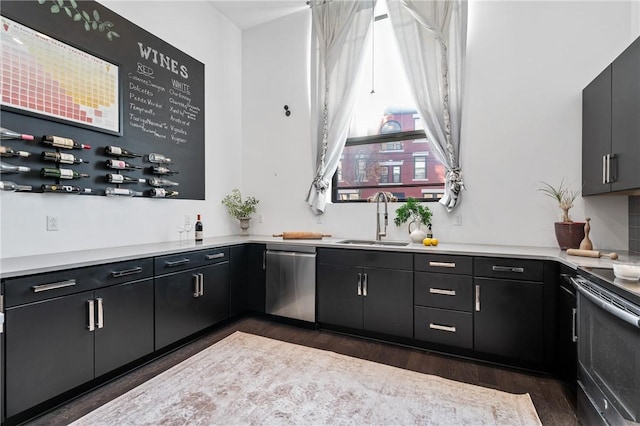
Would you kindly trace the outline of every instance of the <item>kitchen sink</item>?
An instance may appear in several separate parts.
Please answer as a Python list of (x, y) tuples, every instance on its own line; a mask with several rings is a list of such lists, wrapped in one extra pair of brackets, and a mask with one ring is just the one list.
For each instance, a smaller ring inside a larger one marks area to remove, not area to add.
[(351, 244), (362, 245), (385, 246), (396, 246), (400, 247), (409, 245), (409, 243), (405, 242), (384, 241), (368, 240), (345, 240), (337, 242), (340, 244)]

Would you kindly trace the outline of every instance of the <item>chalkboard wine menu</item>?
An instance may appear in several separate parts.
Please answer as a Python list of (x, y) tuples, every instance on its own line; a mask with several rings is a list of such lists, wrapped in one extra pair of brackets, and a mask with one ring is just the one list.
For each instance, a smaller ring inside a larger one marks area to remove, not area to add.
[[(159, 164), (150, 161), (149, 154), (160, 154), (169, 160), (161, 165), (171, 170), (171, 182), (179, 184), (168, 189), (180, 192), (174, 199), (205, 199), (204, 64), (94, 1), (54, 0), (2, 0), (1, 16), (2, 70), (0, 74), (0, 123), (3, 128), (36, 136), (33, 141), (3, 139), (0, 144), (9, 149), (30, 152), (30, 157), (2, 157), (2, 164), (29, 167), (30, 172), (1, 174), (1, 180), (32, 186), (34, 192), (41, 192), (42, 185), (65, 184), (91, 189), (91, 194), (104, 195), (107, 187), (122, 187), (145, 193), (155, 188), (148, 183), (165, 176), (159, 174)], [(66, 168), (90, 177), (71, 181), (41, 176), (41, 169), (53, 167)], [(80, 151), (42, 143), (42, 135), (52, 135), (70, 139), (92, 148)], [(80, 157), (84, 162), (58, 165), (51, 162), (55, 152)], [(133, 167), (127, 170), (115, 170), (107, 165), (115, 160), (124, 160)], [(117, 147), (137, 155), (119, 157), (106, 147)], [(113, 173), (126, 175), (129, 179), (113, 180)]]

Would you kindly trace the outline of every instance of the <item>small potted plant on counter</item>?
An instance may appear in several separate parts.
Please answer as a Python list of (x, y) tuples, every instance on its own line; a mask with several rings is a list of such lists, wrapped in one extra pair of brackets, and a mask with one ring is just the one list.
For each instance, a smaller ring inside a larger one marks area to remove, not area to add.
[(256, 207), (259, 202), (255, 197), (248, 197), (243, 201), (240, 191), (237, 189), (233, 189), (231, 194), (226, 195), (222, 201), (222, 203), (226, 208), (229, 215), (239, 220), (240, 221), (241, 235), (248, 235), (249, 222), (252, 216), (256, 211)]
[(585, 222), (575, 222), (570, 218), (569, 211), (573, 206), (573, 204), (579, 195), (579, 192), (572, 189), (566, 184), (563, 179), (557, 187), (545, 182), (541, 182), (542, 186), (539, 190), (549, 197), (557, 201), (562, 212), (561, 221), (555, 223), (555, 232), (557, 240), (561, 250), (565, 250), (569, 248), (579, 248), (581, 242), (585, 236)]
[[(408, 227), (411, 241), (415, 243), (422, 243), (426, 236), (425, 232), (421, 229), (421, 225), (429, 226), (430, 224), (432, 213), (428, 207), (422, 205), (415, 199), (409, 196), (404, 204), (396, 210), (396, 216), (394, 220), (395, 226), (400, 226), (410, 220)], [(414, 229), (412, 231), (412, 225), (414, 225)]]

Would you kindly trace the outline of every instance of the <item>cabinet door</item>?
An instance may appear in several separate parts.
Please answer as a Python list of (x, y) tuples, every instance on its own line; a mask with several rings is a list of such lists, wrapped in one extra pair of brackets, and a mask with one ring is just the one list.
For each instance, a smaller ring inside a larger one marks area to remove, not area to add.
[(102, 328), (95, 329), (95, 376), (98, 377), (104, 374), (153, 352), (154, 348), (154, 334), (153, 279), (118, 285), (95, 291), (96, 303), (102, 303)]
[(640, 187), (640, 169), (637, 165), (640, 161), (640, 37), (620, 55), (611, 65), (612, 95), (611, 151), (615, 156), (614, 167), (615, 179), (611, 185), (612, 191), (619, 191), (633, 189)]
[(358, 274), (362, 274), (362, 269), (357, 267), (337, 265), (317, 264), (317, 314), (318, 322), (357, 329), (363, 329), (363, 297), (358, 294)]
[(363, 316), (363, 326), (365, 330), (381, 333), (394, 336), (413, 338), (413, 272), (407, 271), (365, 268), (363, 271), (366, 276), (366, 284), (363, 296), (364, 305)]
[(539, 282), (531, 282), (521, 281), (478, 278), (474, 279), (476, 302), (474, 308), (474, 350), (524, 361), (540, 363), (543, 358), (543, 284)]
[(197, 299), (197, 328), (200, 330), (213, 325), (229, 317), (229, 263), (225, 262), (206, 267), (196, 271), (201, 274), (203, 278), (202, 293)]
[(92, 291), (6, 309), (5, 339), (6, 357), (5, 372), (6, 394), (6, 417), (12, 416), (86, 382), (94, 379), (94, 353), (93, 349), (94, 333), (88, 330), (89, 318), (88, 302), (92, 297)]
[(610, 184), (603, 183), (603, 157), (611, 152), (611, 126), (612, 122), (611, 101), (611, 67), (608, 67), (583, 90), (582, 150), (582, 195), (589, 195), (610, 192)]
[(197, 304), (196, 290), (198, 277), (197, 270), (192, 270), (155, 278), (155, 350), (159, 349), (196, 332), (197, 328)]
[(236, 316), (248, 310), (248, 281), (249, 277), (248, 270), (248, 263), (247, 248), (245, 244), (238, 246), (234, 246), (230, 248), (229, 274), (229, 284), (230, 316)]

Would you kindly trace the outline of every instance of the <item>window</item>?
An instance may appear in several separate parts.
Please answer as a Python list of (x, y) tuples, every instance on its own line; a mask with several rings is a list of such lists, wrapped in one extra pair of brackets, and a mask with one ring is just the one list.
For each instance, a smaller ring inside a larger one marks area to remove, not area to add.
[(414, 156), (414, 175), (413, 180), (424, 180), (427, 178), (426, 171), (426, 156), (420, 156)]
[(372, 62), (371, 51), (365, 62), (365, 69), (359, 90), (354, 113), (340, 166), (333, 179), (332, 198), (334, 202), (364, 201), (380, 190), (391, 192), (401, 200), (411, 197), (426, 200), (438, 200), (444, 192), (445, 168), (434, 156), (426, 139), (422, 124), (405, 77), (386, 10), (386, 1), (378, 0), (376, 5), (373, 43), (374, 53)]

